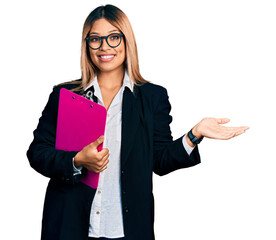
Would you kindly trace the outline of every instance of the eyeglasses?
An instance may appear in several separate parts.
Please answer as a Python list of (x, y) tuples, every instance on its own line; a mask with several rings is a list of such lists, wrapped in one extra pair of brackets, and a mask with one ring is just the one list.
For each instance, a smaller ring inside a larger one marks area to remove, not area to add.
[(121, 41), (121, 39), (123, 35), (122, 33), (113, 33), (106, 36), (101, 36), (101, 37), (96, 35), (92, 35), (85, 38), (86, 41), (88, 45), (91, 49), (95, 50), (99, 49), (102, 45), (103, 41), (103, 39), (105, 39), (108, 45), (112, 48), (118, 47), (120, 45)]

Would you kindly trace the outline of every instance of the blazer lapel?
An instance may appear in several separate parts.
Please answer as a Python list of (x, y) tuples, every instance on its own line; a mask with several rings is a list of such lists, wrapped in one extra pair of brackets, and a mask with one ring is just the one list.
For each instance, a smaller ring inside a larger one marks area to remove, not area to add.
[(140, 121), (140, 114), (141, 112), (140, 107), (139, 96), (137, 86), (134, 86), (134, 92), (132, 93), (129, 88), (125, 88), (123, 96), (122, 111), (122, 125), (121, 158), (121, 166), (124, 167), (128, 158), (128, 156), (134, 144), (136, 131)]

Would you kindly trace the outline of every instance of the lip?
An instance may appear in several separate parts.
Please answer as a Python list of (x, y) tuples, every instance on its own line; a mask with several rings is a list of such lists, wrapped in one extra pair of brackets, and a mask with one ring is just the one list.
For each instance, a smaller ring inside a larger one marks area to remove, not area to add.
[(98, 54), (98, 59), (99, 57), (100, 61), (105, 62), (109, 62), (113, 60), (115, 56), (115, 54), (100, 54), (99, 56)]

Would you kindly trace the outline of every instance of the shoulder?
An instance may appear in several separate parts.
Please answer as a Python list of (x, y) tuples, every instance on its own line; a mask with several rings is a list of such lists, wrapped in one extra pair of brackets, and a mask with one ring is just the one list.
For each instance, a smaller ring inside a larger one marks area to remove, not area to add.
[(165, 87), (155, 84), (148, 82), (144, 84), (139, 86), (135, 86), (136, 88), (142, 103), (145, 106), (153, 112), (156, 112), (157, 110), (158, 109), (168, 105), (169, 106), (170, 105), (169, 103), (167, 91)]
[(76, 79), (78, 80), (74, 80), (58, 84), (53, 87), (53, 91), (55, 92), (59, 92), (61, 88), (66, 88), (67, 90), (71, 90), (80, 86), (82, 82), (82, 79)]
[(136, 86), (141, 92), (143, 96), (154, 97), (155, 99), (155, 97), (159, 98), (161, 94), (162, 95), (167, 95), (167, 91), (165, 87), (156, 84), (150, 83), (152, 82), (148, 82), (144, 84), (139, 86)]
[(61, 88), (65, 88), (69, 90), (71, 90), (75, 88), (80, 86), (81, 82), (81, 79), (77, 79), (79, 80), (75, 80), (68, 82), (63, 83), (53, 86), (53, 87), (52, 91), (49, 96), (48, 103), (47, 105), (49, 105), (53, 106), (58, 104), (59, 99), (59, 95)]

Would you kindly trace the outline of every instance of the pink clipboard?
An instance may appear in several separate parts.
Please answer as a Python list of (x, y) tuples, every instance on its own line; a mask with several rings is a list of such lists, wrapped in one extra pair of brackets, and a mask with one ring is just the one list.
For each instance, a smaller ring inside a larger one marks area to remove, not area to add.
[[(81, 151), (84, 147), (93, 142), (102, 135), (104, 135), (105, 129), (107, 111), (104, 107), (87, 99), (84, 97), (75, 93), (64, 88), (61, 88), (60, 93), (59, 99), (58, 116), (57, 122), (56, 141), (56, 149), (68, 151)], [(92, 188), (96, 189), (98, 185), (99, 177), (99, 173), (95, 173), (91, 171), (87, 171), (87, 175), (83, 177), (81, 181)], [(101, 151), (103, 147), (103, 143), (97, 147), (98, 151)]]

